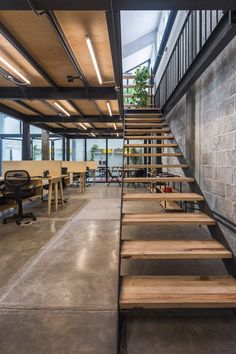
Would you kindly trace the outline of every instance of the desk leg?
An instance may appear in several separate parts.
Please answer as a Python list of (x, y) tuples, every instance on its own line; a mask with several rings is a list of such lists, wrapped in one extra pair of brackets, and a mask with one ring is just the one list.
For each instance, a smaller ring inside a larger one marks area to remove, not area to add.
[(93, 184), (95, 184), (96, 178), (96, 170), (93, 170)]
[(59, 183), (60, 185), (60, 190), (61, 202), (63, 208), (64, 206), (64, 195), (62, 183), (62, 181), (61, 179)]
[(57, 212), (58, 208), (58, 182), (55, 182), (54, 185), (54, 195), (55, 209)]
[(85, 193), (86, 189), (87, 180), (86, 177), (86, 173), (84, 173), (84, 190), (83, 190)]
[(73, 185), (73, 173), (70, 173), (70, 185)]
[(49, 217), (51, 213), (51, 209), (52, 195), (52, 182), (53, 181), (49, 180), (49, 184), (48, 195), (48, 215)]

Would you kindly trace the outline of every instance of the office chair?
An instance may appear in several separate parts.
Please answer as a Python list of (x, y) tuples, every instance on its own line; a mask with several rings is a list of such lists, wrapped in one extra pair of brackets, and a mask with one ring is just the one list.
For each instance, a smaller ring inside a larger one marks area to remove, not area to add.
[(109, 186), (112, 181), (113, 183), (113, 180), (116, 180), (116, 183), (120, 184), (118, 185), (121, 186), (120, 180), (119, 180), (118, 176), (113, 176), (109, 168), (107, 169), (109, 178), (111, 178), (107, 186), (108, 187)]
[[(42, 194), (41, 198), (42, 202), (47, 202), (47, 199), (44, 199), (43, 194), (43, 190), (49, 190), (49, 184), (44, 184), (43, 187)], [(62, 167), (61, 169), (61, 173), (62, 175), (66, 175), (68, 171), (68, 168), (66, 167)], [(67, 185), (65, 181), (65, 177), (62, 177), (62, 185), (63, 189), (65, 189)], [(60, 184), (58, 181), (58, 188), (60, 188)], [(64, 197), (64, 202), (67, 203), (67, 201)], [(59, 199), (58, 202), (61, 203), (61, 199)], [(52, 204), (54, 204), (54, 202), (56, 201), (52, 200)]]
[(29, 212), (30, 213), (23, 213), (23, 207), (22, 203), (24, 199), (27, 199), (35, 195), (35, 188), (30, 188), (31, 182), (30, 176), (27, 171), (23, 170), (10, 170), (5, 173), (4, 181), (5, 187), (3, 191), (4, 195), (6, 199), (15, 200), (18, 205), (18, 212), (12, 216), (3, 219), (3, 223), (5, 224), (9, 221), (15, 220), (17, 225), (20, 225), (24, 218), (30, 218), (35, 222), (36, 218), (33, 213)]

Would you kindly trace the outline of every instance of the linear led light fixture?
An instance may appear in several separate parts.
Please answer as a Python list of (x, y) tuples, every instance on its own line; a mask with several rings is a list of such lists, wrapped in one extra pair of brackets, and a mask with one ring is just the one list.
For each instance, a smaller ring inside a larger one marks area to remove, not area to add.
[(109, 115), (112, 116), (112, 112), (110, 102), (109, 101), (105, 102), (107, 103), (107, 107), (109, 112)]
[(117, 129), (117, 127), (115, 123), (113, 123), (113, 126), (116, 131)]
[(117, 134), (116, 134), (118, 138), (119, 136), (118, 132)]
[(102, 80), (98, 65), (97, 61), (92, 44), (90, 39), (86, 34), (85, 39), (86, 37), (86, 41), (89, 51), (94, 67), (94, 68), (96, 72), (99, 83), (102, 84)]
[(94, 137), (95, 137), (97, 136), (93, 133), (90, 134)]
[(15, 74), (22, 80), (27, 84), (30, 85), (31, 83), (30, 81), (17, 70), (9, 63), (4, 59), (5, 58), (0, 57), (0, 62), (2, 62), (5, 66), (6, 64), (7, 68), (11, 70)]
[(80, 123), (78, 124), (85, 130), (87, 130), (87, 128), (84, 124)]
[(69, 117), (70, 115), (59, 103), (55, 102), (54, 101), (54, 105), (62, 112), (67, 116)]

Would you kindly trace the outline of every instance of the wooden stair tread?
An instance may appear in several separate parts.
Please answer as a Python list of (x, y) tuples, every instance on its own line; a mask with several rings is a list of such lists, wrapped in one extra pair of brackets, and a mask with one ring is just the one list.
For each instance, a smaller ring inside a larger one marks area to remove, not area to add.
[(136, 120), (132, 120), (131, 122), (127, 121), (125, 121), (125, 126), (133, 127), (137, 128), (139, 126), (143, 128), (144, 127), (154, 127), (159, 128), (166, 127), (167, 125), (167, 123), (157, 123), (154, 121), (152, 121), (148, 122), (150, 121), (140, 123), (140, 121)]
[(127, 177), (123, 179), (124, 184), (125, 183), (155, 183), (174, 182), (185, 182), (190, 183), (195, 181), (194, 178), (186, 177)]
[(204, 197), (198, 194), (194, 193), (178, 193), (172, 192), (174, 193), (125, 193), (123, 196), (123, 200), (126, 201), (133, 201), (137, 200), (146, 201), (197, 201), (203, 201)]
[(211, 308), (236, 307), (236, 280), (231, 276), (123, 276), (121, 281), (120, 298), (120, 308), (124, 309), (141, 308), (145, 309), (152, 308)]
[(134, 169), (139, 168), (143, 169), (148, 168), (153, 168), (157, 169), (162, 168), (186, 168), (189, 166), (185, 164), (137, 164), (133, 165), (129, 164), (131, 165), (125, 165), (124, 168), (127, 169)]
[(130, 128), (124, 130), (126, 131), (124, 132), (129, 133), (164, 133), (171, 132), (171, 130), (169, 129), (128, 129)]
[(163, 148), (172, 147), (176, 147), (179, 146), (175, 143), (171, 143), (155, 144), (156, 143), (152, 144), (139, 144), (133, 143), (135, 144), (125, 144), (124, 147), (141, 147), (139, 148), (144, 147), (158, 147)]
[(146, 157), (144, 156), (149, 157), (163, 157), (161, 156), (166, 157), (179, 157), (183, 156), (182, 153), (128, 153), (123, 155), (126, 157), (143, 157), (141, 156)]
[(182, 224), (187, 224), (208, 225), (214, 225), (216, 224), (215, 220), (211, 218), (207, 215), (203, 213), (163, 213), (147, 214), (125, 213), (123, 215), (122, 222), (124, 225), (133, 224), (149, 224), (153, 223), (161, 225)]
[(174, 139), (174, 136), (170, 135), (162, 136), (154, 136), (150, 135), (152, 136), (146, 135), (148, 136), (138, 135), (125, 135), (125, 139), (128, 140), (134, 139), (134, 140), (138, 139), (145, 140), (170, 140)]
[(207, 259), (232, 258), (231, 252), (226, 249), (222, 244), (215, 240), (157, 240), (153, 241), (139, 240), (128, 240), (122, 241), (121, 252), (121, 257), (124, 259)]

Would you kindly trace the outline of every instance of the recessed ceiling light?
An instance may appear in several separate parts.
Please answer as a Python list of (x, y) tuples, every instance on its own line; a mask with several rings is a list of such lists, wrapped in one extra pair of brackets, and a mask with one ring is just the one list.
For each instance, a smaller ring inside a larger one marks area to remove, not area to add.
[(80, 123), (78, 124), (85, 130), (87, 130), (87, 128), (84, 124)]
[(85, 39), (86, 37), (86, 41), (90, 54), (94, 67), (94, 68), (96, 72), (99, 83), (102, 84), (102, 80), (98, 65), (94, 50), (90, 39), (86, 34)]
[(70, 115), (59, 103), (55, 102), (54, 103), (54, 104), (60, 111), (61, 109), (61, 113), (62, 111), (65, 115), (70, 116)]
[(9, 69), (26, 83), (30, 85), (31, 83), (30, 81), (17, 70), (9, 63), (4, 59), (1, 56), (0, 58), (0, 62), (1, 62)]
[(112, 116), (112, 112), (110, 103), (111, 102), (107, 101), (107, 106), (109, 113), (110, 116)]

